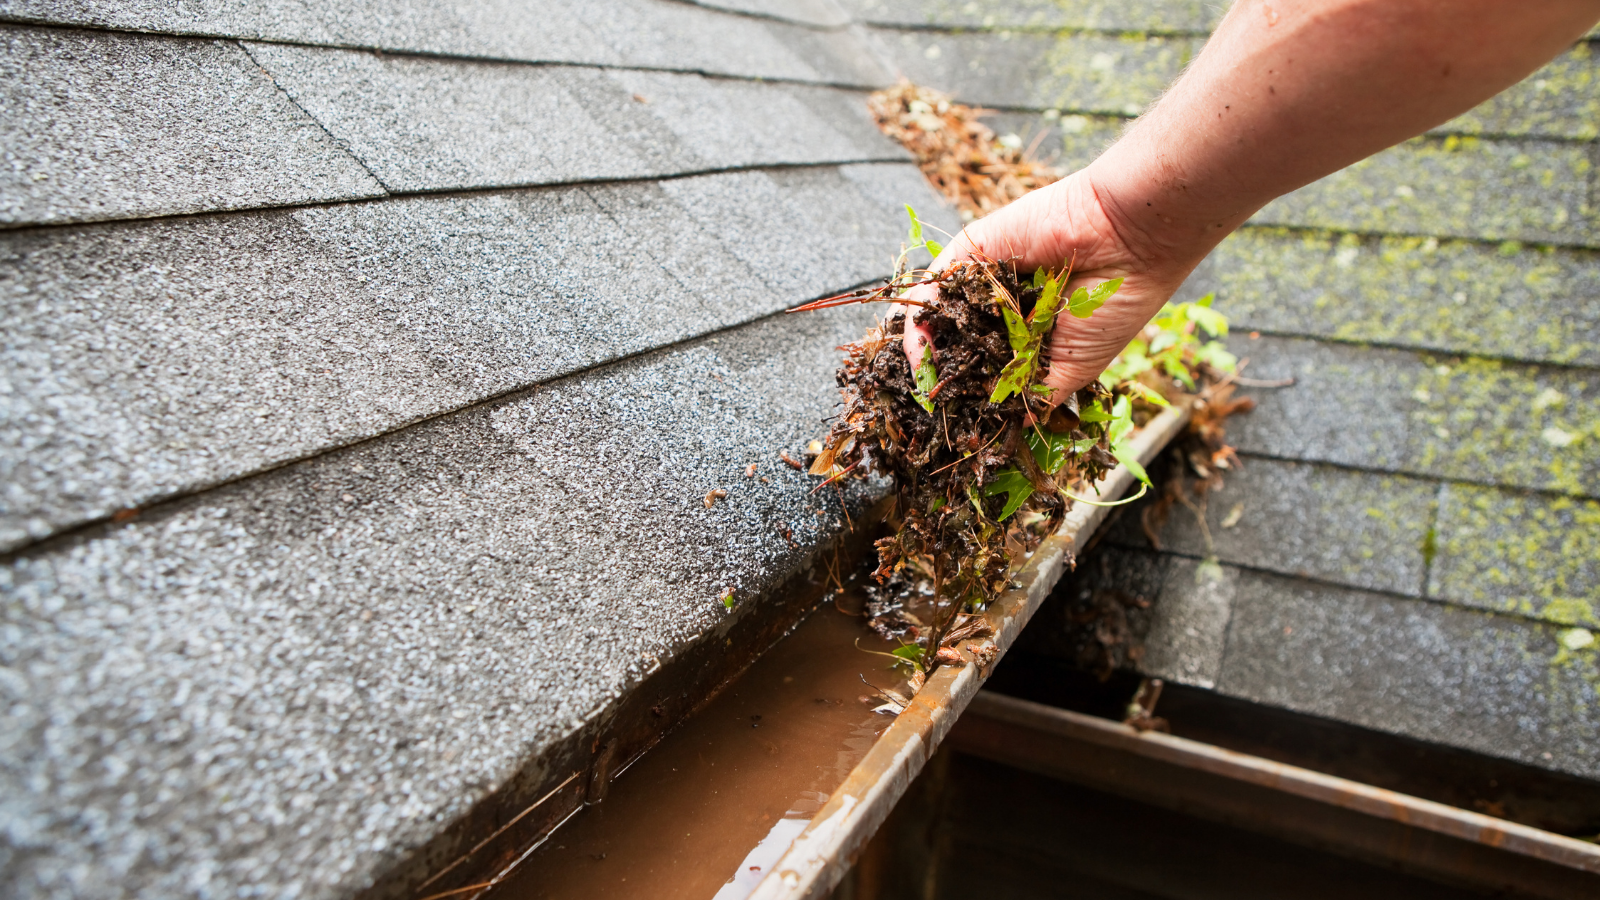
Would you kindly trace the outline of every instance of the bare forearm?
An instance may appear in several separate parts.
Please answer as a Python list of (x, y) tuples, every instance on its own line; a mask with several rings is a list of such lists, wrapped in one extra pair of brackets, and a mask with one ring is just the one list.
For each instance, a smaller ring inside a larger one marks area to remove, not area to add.
[(1129, 133), (1084, 173), (1128, 248), (1151, 265), (1191, 265), (1269, 200), (1442, 123), (1522, 79), (1583, 34), (1600, 16), (1597, 0), (1549, 0), (1523, 3), (1489, 0), (1238, 0), (1191, 68)]

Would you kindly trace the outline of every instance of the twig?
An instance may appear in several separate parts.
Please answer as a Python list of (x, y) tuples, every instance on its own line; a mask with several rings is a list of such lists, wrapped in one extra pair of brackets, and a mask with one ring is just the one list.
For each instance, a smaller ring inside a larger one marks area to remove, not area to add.
[(1001, 436), (1006, 430), (1004, 426), (999, 432), (977, 450), (929, 474), (937, 474), (971, 459), (979, 454)]
[(840, 479), (846, 474), (860, 464), (865, 458), (858, 460), (825, 481), (815, 487), (810, 493), (813, 495), (823, 488), (834, 483)]

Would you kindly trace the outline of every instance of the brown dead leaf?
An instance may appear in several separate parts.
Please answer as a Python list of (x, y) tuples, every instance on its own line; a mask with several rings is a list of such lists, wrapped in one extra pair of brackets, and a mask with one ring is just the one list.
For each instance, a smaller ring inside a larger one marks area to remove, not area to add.
[(1005, 205), (1030, 191), (1061, 179), (1063, 172), (1035, 160), (1025, 148), (1001, 142), (992, 130), (977, 120), (990, 112), (950, 101), (948, 95), (904, 81), (872, 95), (868, 105), (883, 132), (909, 149), (931, 184), (958, 206), (964, 220), (976, 219)]
[(709, 509), (715, 505), (716, 501), (727, 497), (728, 493), (725, 489), (717, 488), (709, 492), (704, 499), (704, 506)]

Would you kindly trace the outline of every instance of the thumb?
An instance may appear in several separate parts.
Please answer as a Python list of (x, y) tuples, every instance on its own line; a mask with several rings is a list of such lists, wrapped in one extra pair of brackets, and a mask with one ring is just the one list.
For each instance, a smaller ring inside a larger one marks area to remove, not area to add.
[[(922, 364), (926, 355), (935, 352), (932, 343), (933, 335), (931, 329), (916, 321), (916, 314), (921, 307), (909, 304), (896, 305), (905, 312), (906, 317), (903, 338), (903, 349), (914, 372)], [(917, 303), (932, 304), (938, 300), (938, 286), (931, 284), (920, 284), (908, 289), (903, 298)]]

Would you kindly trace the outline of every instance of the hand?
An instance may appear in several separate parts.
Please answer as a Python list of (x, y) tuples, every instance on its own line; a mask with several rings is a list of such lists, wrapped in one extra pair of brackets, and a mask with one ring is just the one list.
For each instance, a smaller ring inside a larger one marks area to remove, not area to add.
[[(1025, 196), (989, 216), (971, 224), (947, 246), (930, 268), (939, 270), (975, 254), (1002, 261), (1012, 260), (1022, 274), (1039, 268), (1060, 269), (1077, 256), (1067, 290), (1116, 278), (1126, 279), (1116, 294), (1086, 320), (1062, 314), (1047, 341), (1050, 366), (1041, 381), (1053, 389), (1048, 399), (1053, 407), (1099, 376), (1171, 296), (1210, 246), (1206, 246), (1193, 259), (1175, 258), (1172, 253), (1136, 250), (1096, 191), (1088, 169)], [(910, 317), (905, 332), (904, 349), (914, 369), (928, 350), (929, 332)], [(920, 285), (907, 291), (906, 298), (927, 303), (937, 298), (937, 285)], [(918, 308), (907, 305), (909, 315)]]

